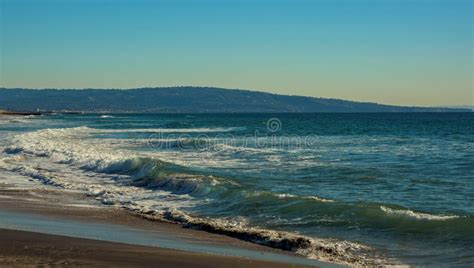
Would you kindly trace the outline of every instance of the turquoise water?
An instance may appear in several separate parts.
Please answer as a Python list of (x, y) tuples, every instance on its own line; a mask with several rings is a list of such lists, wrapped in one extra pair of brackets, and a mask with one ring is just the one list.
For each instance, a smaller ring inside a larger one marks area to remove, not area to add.
[[(472, 113), (415, 114), (266, 114), (224, 115), (220, 114), (166, 115), (58, 115), (28, 118), (0, 124), (4, 159), (20, 156), (25, 157), (3, 165), (3, 170), (31, 176), (43, 183), (75, 189), (94, 182), (98, 185), (87, 190), (103, 197), (103, 203), (125, 206), (130, 204), (155, 211), (181, 211), (187, 215), (209, 220), (218, 219), (230, 224), (245, 223), (246, 227), (297, 233), (306, 237), (349, 241), (368, 246), (380, 254), (404, 263), (428, 266), (432, 264), (474, 266), (474, 117)], [(109, 193), (100, 193), (100, 185), (107, 185)]]

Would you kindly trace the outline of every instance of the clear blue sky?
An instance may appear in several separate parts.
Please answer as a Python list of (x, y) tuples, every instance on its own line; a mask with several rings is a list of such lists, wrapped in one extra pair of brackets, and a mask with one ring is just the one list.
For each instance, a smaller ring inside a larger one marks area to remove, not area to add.
[(279, 93), (338, 98), (408, 105), (457, 105), (473, 103), (473, 0), (329, 0), (297, 1), (291, 0), (203, 1), (179, 0), (156, 1), (28, 0), (0, 0), (1, 6), (0, 67), (0, 86), (38, 88), (125, 88), (151, 86), (191, 85), (249, 89)]

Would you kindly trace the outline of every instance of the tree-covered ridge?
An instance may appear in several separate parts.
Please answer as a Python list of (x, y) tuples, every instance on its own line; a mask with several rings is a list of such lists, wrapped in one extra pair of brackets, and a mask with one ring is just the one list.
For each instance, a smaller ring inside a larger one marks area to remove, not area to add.
[(35, 110), (52, 111), (108, 112), (176, 113), (243, 113), (247, 112), (260, 113), (325, 112), (455, 112), (470, 111), (466, 109), (430, 108), (420, 107), (409, 107), (385, 105), (373, 103), (298, 96), (291, 96), (252, 91), (204, 87), (169, 87), (164, 88), (110, 89), (44, 89), (40, 90), (15, 88), (11, 89), (0, 88), (0, 107), (7, 110), (18, 111), (31, 111)]

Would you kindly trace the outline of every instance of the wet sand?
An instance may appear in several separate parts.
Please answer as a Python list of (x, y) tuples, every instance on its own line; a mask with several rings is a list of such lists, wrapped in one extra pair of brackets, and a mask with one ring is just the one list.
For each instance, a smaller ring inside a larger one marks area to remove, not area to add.
[(181, 227), (176, 224), (146, 220), (121, 209), (101, 205), (79, 193), (71, 192), (45, 187), (39, 187), (33, 190), (20, 189), (12, 185), (0, 183), (0, 262), (0, 266), (35, 265), (61, 265), (70, 264), (84, 266), (143, 266), (178, 267), (287, 267), (332, 266), (331, 264), (304, 259), (293, 253), (254, 244), (229, 237)]
[(144, 267), (148, 266), (171, 267), (294, 267), (303, 267), (301, 266), (266, 261), (256, 260), (234, 257), (230, 257), (166, 249), (154, 247), (149, 247), (70, 237), (4, 229), (0, 229), (0, 263), (2, 267), (8, 266), (37, 265), (45, 266), (54, 265), (64, 265), (96, 267), (104, 266), (127, 267)]

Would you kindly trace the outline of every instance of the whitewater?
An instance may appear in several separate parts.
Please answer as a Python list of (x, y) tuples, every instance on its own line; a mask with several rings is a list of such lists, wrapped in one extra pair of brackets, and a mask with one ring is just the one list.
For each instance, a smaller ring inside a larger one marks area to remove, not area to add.
[[(126, 115), (57, 115), (15, 119), (3, 119), (0, 123), (0, 172), (28, 177), (39, 184), (79, 192), (105, 206), (115, 206), (152, 220), (169, 221), (188, 227), (235, 237), (252, 242), (295, 252), (305, 257), (358, 266), (404, 264), (427, 265), (438, 263), (469, 266), (474, 263), (473, 174), (473, 118), (471, 114), (379, 115), (377, 126), (367, 124), (376, 115), (300, 115), (299, 119), (286, 115)], [(278, 118), (278, 130), (268, 128), (268, 120)]]

